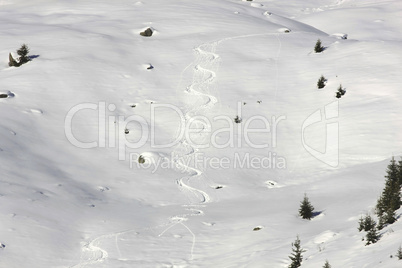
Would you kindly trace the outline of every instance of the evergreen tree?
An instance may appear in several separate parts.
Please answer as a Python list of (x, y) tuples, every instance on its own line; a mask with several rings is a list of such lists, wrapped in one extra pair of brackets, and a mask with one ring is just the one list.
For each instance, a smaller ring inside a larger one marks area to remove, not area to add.
[(331, 268), (331, 266), (328, 261), (327, 259), (323, 267), (324, 268)]
[(315, 45), (314, 50), (316, 53), (319, 53), (323, 51), (324, 49), (324, 47), (323, 47), (320, 39), (318, 39)]
[(377, 229), (376, 224), (374, 227), (369, 230), (366, 234), (366, 245), (368, 245), (376, 243), (380, 238), (380, 236)]
[(371, 216), (367, 214), (363, 220), (363, 217), (361, 217), (359, 221), (359, 226), (358, 228), (359, 232), (364, 230), (364, 231), (368, 232), (368, 231), (376, 226), (376, 222), (375, 221)]
[(402, 156), (400, 161), (398, 161), (398, 183), (401, 188), (402, 186)]
[(311, 204), (306, 194), (305, 193), (303, 201), (301, 203), (299, 210), (299, 215), (304, 219), (308, 219), (310, 220), (313, 216), (314, 207)]
[(301, 248), (299, 236), (298, 235), (294, 243), (292, 243), (292, 250), (293, 252), (289, 258), (292, 262), (288, 267), (291, 268), (296, 268), (301, 266), (302, 260), (303, 259), (302, 254), (305, 250)]
[(21, 57), (18, 58), (19, 64), (20, 65), (24, 64), (31, 60), (28, 55), (29, 51), (29, 49), (27, 45), (25, 44), (23, 44), (20, 49), (17, 50), (17, 54)]
[(341, 98), (344, 94), (345, 96), (346, 90), (343, 89), (341, 84), (338, 88), (337, 92), (336, 93), (336, 98)]
[(399, 182), (399, 168), (394, 158), (393, 157), (390, 163), (387, 168), (387, 172), (385, 186), (380, 197), (377, 201), (376, 210), (377, 215), (379, 219), (379, 228), (382, 229), (385, 224), (391, 224), (396, 221), (396, 216), (395, 211), (399, 209), (401, 205), (401, 194)]
[(317, 83), (318, 90), (319, 89), (323, 88), (325, 87), (325, 83), (327, 80), (322, 74)]
[(25, 63), (26, 63), (31, 60), (29, 56), (28, 57), (29, 50), (28, 46), (26, 44), (22, 44), (20, 49), (17, 50), (17, 54), (19, 55), (18, 59), (16, 61), (12, 56), (10, 52), (9, 55), (9, 66), (19, 67), (20, 66)]
[(364, 231), (364, 220), (362, 216), (361, 215), (361, 219), (360, 217), (358, 224), (359, 222), (359, 226), (358, 229), (360, 233), (363, 229)]
[(363, 218), (362, 216), (359, 220), (359, 226), (358, 228), (359, 232), (364, 230), (364, 231), (368, 232), (366, 234), (366, 245), (368, 245), (372, 243), (376, 243), (380, 238), (380, 236), (378, 233), (377, 224), (375, 220), (369, 215), (368, 214)]
[(400, 245), (397, 252), (397, 256), (399, 260), (402, 260), (402, 248)]

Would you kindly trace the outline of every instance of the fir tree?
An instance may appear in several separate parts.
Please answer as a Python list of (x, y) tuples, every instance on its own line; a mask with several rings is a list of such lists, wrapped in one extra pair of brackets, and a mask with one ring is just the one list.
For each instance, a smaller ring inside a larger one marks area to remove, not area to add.
[(22, 44), (20, 49), (17, 50), (17, 55), (18, 53), (19, 57), (16, 61), (12, 56), (10, 52), (9, 57), (9, 66), (13, 66), (18, 67), (30, 61), (31, 60), (29, 56), (28, 57), (29, 50), (28, 46), (26, 44)]
[(369, 230), (366, 234), (366, 245), (368, 245), (376, 243), (380, 238), (380, 236), (376, 227), (375, 225), (374, 227)]
[(398, 183), (401, 188), (402, 186), (402, 157), (400, 161), (398, 161), (398, 174), (397, 172), (398, 176), (397, 176), (398, 178)]
[(325, 87), (325, 83), (327, 80), (322, 74), (317, 83), (318, 90), (319, 89), (321, 89)]
[(381, 229), (387, 224), (391, 224), (396, 221), (396, 216), (395, 211), (399, 209), (401, 205), (401, 194), (399, 182), (399, 168), (393, 157), (390, 163), (387, 168), (387, 172), (385, 186), (380, 197), (377, 201), (376, 210), (377, 215), (379, 219), (379, 228)]
[(336, 98), (341, 98), (344, 94), (345, 96), (346, 90), (343, 89), (341, 84), (338, 88), (337, 92), (336, 93)]
[(17, 53), (20, 57), (18, 59), (20, 65), (24, 64), (31, 60), (28, 55), (29, 51), (29, 49), (27, 45), (25, 44), (23, 44), (20, 49), (17, 50)]
[(320, 39), (318, 39), (315, 45), (314, 50), (316, 53), (319, 53), (323, 51), (324, 49), (324, 47), (323, 47)]
[(331, 268), (331, 266), (328, 261), (327, 259), (323, 267), (324, 268)]
[(294, 243), (292, 243), (292, 250), (293, 252), (289, 258), (292, 262), (288, 267), (291, 268), (296, 268), (301, 266), (302, 260), (303, 259), (302, 254), (305, 250), (301, 248), (299, 236), (298, 235)]
[(308, 219), (310, 220), (313, 216), (314, 207), (311, 204), (306, 194), (305, 195), (303, 200), (301, 203), (299, 211), (299, 215), (304, 219)]
[(359, 232), (364, 230), (365, 231), (367, 232), (368, 231), (376, 226), (376, 222), (375, 221), (371, 216), (367, 214), (363, 220), (363, 217), (361, 217), (359, 221), (359, 226), (358, 228)]
[(364, 220), (362, 216), (361, 215), (361, 219), (360, 217), (358, 224), (359, 223), (358, 231), (361, 232), (363, 229), (364, 231)]
[(397, 252), (397, 256), (399, 260), (402, 260), (402, 248), (400, 245)]

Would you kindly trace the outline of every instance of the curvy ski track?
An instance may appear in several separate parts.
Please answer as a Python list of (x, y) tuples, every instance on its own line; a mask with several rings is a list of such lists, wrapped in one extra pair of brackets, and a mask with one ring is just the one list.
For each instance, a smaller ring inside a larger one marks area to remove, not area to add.
[[(279, 44), (277, 59), (278, 60), (281, 48), (280, 33), (260, 33), (258, 34), (250, 34), (227, 37), (209, 43), (205, 43), (200, 45), (194, 49), (197, 56), (196, 60), (184, 69), (193, 66), (193, 76), (192, 83), (186, 87), (185, 92), (191, 97), (197, 97), (202, 100), (196, 105), (188, 103), (186, 108), (183, 108), (185, 124), (195, 115), (205, 115), (214, 105), (218, 103), (218, 99), (211, 93), (212, 84), (216, 77), (216, 73), (219, 67), (220, 56), (215, 53), (217, 46), (223, 42), (235, 39), (259, 36), (276, 36)], [(196, 238), (194, 234), (191, 230), (185, 223), (189, 218), (204, 215), (202, 208), (212, 201), (211, 197), (206, 192), (191, 186), (191, 180), (197, 179), (206, 181), (202, 170), (190, 166), (177, 160), (173, 164), (179, 173), (188, 173), (175, 181), (180, 191), (187, 196), (189, 203), (181, 206), (188, 212), (170, 217), (168, 221), (158, 226), (150, 227), (144, 229), (149, 230), (160, 227), (169, 226), (157, 236), (162, 237), (170, 229), (177, 225), (182, 225), (191, 234), (193, 238), (189, 261), (192, 260), (196, 242)], [(119, 253), (118, 236), (124, 234), (137, 231), (134, 229), (102, 235), (93, 239), (82, 247), (82, 254), (80, 263), (70, 268), (83, 268), (89, 265), (98, 265), (105, 261), (108, 257), (108, 252), (100, 247), (102, 239), (115, 239), (115, 246)], [(183, 139), (172, 153), (177, 156), (175, 159), (186, 158), (190, 158), (198, 152), (198, 149), (192, 146)], [(199, 138), (203, 138), (203, 133), (208, 133), (206, 126), (202, 121), (192, 123), (201, 125), (200, 136)], [(277, 84), (275, 89), (277, 92)]]
[[(213, 42), (200, 45), (193, 50), (197, 55), (197, 59), (194, 66), (192, 83), (186, 88), (186, 92), (190, 95), (192, 101), (196, 98), (202, 99), (198, 102), (198, 106), (188, 102), (188, 108), (185, 108), (184, 115), (185, 125), (196, 115), (203, 115), (217, 103), (218, 99), (210, 93), (212, 84), (216, 77), (216, 71), (220, 57), (215, 52), (217, 46), (219, 42)], [(188, 174), (189, 175), (177, 179), (176, 182), (181, 192), (185, 194), (189, 200), (189, 204), (182, 205), (189, 213), (174, 216), (170, 218), (171, 226), (161, 233), (160, 236), (175, 225), (180, 224), (186, 228), (193, 238), (189, 260), (192, 260), (196, 242), (196, 238), (194, 234), (188, 226), (184, 222), (188, 221), (189, 217), (200, 216), (204, 215), (204, 211), (199, 208), (205, 207), (207, 203), (211, 202), (211, 197), (203, 190), (190, 186), (191, 180), (198, 179), (205, 182), (205, 178), (202, 171), (196, 167), (191, 167), (188, 163), (184, 163), (176, 159), (174, 165), (179, 172)], [(180, 157), (174, 159), (190, 158), (194, 157), (199, 150), (186, 142), (185, 137), (173, 152), (173, 154)], [(206, 124), (198, 121), (193, 121), (194, 124), (201, 124), (201, 127), (199, 139), (203, 139), (203, 133), (208, 133)], [(179, 153), (185, 151), (186, 153)]]
[[(192, 116), (204, 113), (218, 102), (218, 99), (210, 93), (210, 86), (216, 78), (216, 65), (218, 65), (220, 57), (215, 52), (217, 46), (219, 42), (216, 41), (211, 43), (203, 44), (195, 48), (194, 50), (197, 55), (197, 60), (194, 67), (193, 80), (191, 84), (186, 88), (186, 92), (193, 97), (197, 97), (206, 98), (206, 101), (196, 106), (188, 105), (187, 111), (185, 111), (184, 115), (186, 122), (190, 120)], [(195, 167), (191, 167), (187, 164), (176, 161), (174, 166), (181, 170), (190, 174), (177, 180), (177, 183), (181, 191), (188, 192), (198, 198), (198, 200), (190, 200), (191, 205), (210, 203), (211, 199), (210, 196), (205, 192), (199, 189), (194, 188), (188, 185), (191, 179), (202, 178), (203, 172)], [(198, 149), (189, 144), (183, 139), (180, 143), (179, 147), (173, 153), (180, 156), (179, 149), (183, 148), (189, 152), (183, 156), (189, 158), (193, 157), (196, 153)], [(195, 122), (193, 123), (203, 125), (199, 133), (202, 137), (202, 133), (207, 133), (204, 122)]]
[[(191, 116), (197, 114), (202, 110), (212, 108), (218, 101), (216, 97), (208, 93), (210, 84), (214, 81), (216, 75), (215, 71), (208, 69), (218, 61), (219, 56), (213, 52), (219, 42), (201, 45), (194, 50), (198, 56), (197, 64), (191, 64), (194, 68), (193, 80), (191, 84), (186, 90), (190, 95), (197, 97), (206, 97), (207, 101), (200, 105), (187, 110), (184, 114), (186, 121), (191, 120)], [(169, 226), (158, 236), (161, 237), (170, 229), (179, 224), (183, 226), (193, 236), (192, 246), (190, 252), (190, 260), (193, 259), (193, 254), (195, 246), (195, 235), (188, 226), (184, 224), (190, 217), (201, 216), (205, 213), (199, 208), (205, 206), (205, 204), (211, 202), (210, 196), (204, 191), (190, 186), (190, 180), (202, 176), (203, 172), (200, 170), (180, 162), (176, 160), (175, 165), (178, 171), (187, 173), (188, 175), (176, 180), (177, 185), (182, 192), (194, 197), (197, 201), (190, 201), (190, 203), (181, 206), (188, 212), (170, 217), (168, 222), (155, 227), (145, 228), (151, 230), (158, 227)], [(84, 244), (81, 249), (82, 253), (80, 263), (70, 268), (83, 268), (88, 266), (92, 266), (96, 267), (105, 261), (109, 256), (108, 252), (100, 246), (103, 240), (109, 240), (114, 239), (117, 252), (120, 252), (118, 241), (118, 236), (137, 231), (134, 229), (120, 231), (99, 236)], [(186, 157), (191, 157), (199, 150), (187, 144), (185, 140), (182, 140), (179, 145), (180, 149), (187, 150)], [(173, 153), (180, 155), (178, 146)], [(200, 133), (206, 131), (203, 127)]]

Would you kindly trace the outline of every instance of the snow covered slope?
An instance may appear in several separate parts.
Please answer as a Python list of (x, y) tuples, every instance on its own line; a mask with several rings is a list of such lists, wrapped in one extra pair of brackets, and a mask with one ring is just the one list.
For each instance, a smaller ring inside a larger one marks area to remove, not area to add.
[[(9, 97), (0, 99), (0, 244), (0, 267), (288, 267), (292, 244), (298, 234), (305, 251), (302, 267), (322, 267), (326, 259), (334, 267), (400, 267), (402, 263), (393, 256), (402, 242), (402, 225), (400, 220), (381, 231), (382, 239), (367, 247), (356, 227), (360, 216), (372, 211), (384, 185), (385, 170), (392, 156), (402, 155), (401, 95), (402, 72), (402, 6), (399, 1), (327, 0), (290, 1), (264, 0), (249, 1), (233, 0), (51, 1), (0, 0), (0, 93)], [(8, 66), (8, 52), (14, 54), (23, 42), (29, 46), (32, 61), (17, 68)], [(299, 204), (306, 192), (315, 208), (316, 216), (310, 222), (298, 216)], [(326, 86), (319, 90), (316, 85), (321, 74), (328, 79)], [(334, 97), (340, 84), (347, 92), (340, 100)], [(313, 53), (318, 38), (326, 49), (321, 53)], [(154, 30), (151, 38), (139, 35), (147, 28)], [(140, 155), (146, 160), (142, 165), (137, 161)], [(243, 121), (238, 124), (233, 121), (236, 115)]]

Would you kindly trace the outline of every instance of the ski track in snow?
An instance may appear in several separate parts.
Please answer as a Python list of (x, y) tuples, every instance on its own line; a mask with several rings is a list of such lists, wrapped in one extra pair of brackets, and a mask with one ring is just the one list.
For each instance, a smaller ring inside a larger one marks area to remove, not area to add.
[[(200, 202), (182, 205), (188, 213), (173, 216), (169, 218), (169, 222), (157, 227), (169, 226), (157, 236), (161, 237), (170, 229), (179, 224), (189, 231), (192, 237), (192, 246), (190, 252), (190, 260), (192, 259), (196, 241), (196, 236), (188, 226), (183, 223), (191, 217), (204, 215), (204, 211), (198, 208), (205, 206), (205, 204), (211, 202), (210, 196), (204, 191), (190, 186), (190, 179), (202, 176), (203, 172), (200, 170), (189, 166), (176, 160), (175, 164), (178, 169), (186, 171), (189, 175), (176, 180), (177, 184), (181, 192), (188, 193), (196, 198)], [(198, 55), (199, 63), (195, 65), (192, 84), (187, 88), (187, 92), (192, 95), (205, 97), (209, 100), (198, 107), (194, 107), (185, 113), (185, 119), (190, 120), (192, 115), (196, 114), (205, 109), (209, 109), (215, 105), (218, 101), (216, 97), (210, 94), (206, 93), (209, 89), (209, 85), (214, 81), (216, 74), (214, 71), (201, 66), (213, 65), (219, 59), (218, 55), (211, 51), (215, 49), (218, 42), (214, 42), (210, 47), (210, 51), (202, 49), (203, 45), (209, 47), (209, 44), (202, 44), (194, 50)], [(132, 232), (135, 232), (135, 228), (130, 230), (116, 232), (99, 236), (82, 246), (81, 250), (82, 252), (80, 263), (70, 268), (83, 268), (90, 265), (96, 265), (104, 262), (109, 256), (107, 251), (100, 247), (102, 240), (114, 238), (117, 251), (120, 253), (118, 242), (118, 236)], [(186, 156), (190, 157), (196, 153), (197, 149), (189, 145), (183, 140), (180, 145), (189, 151)], [(206, 128), (203, 128), (200, 133), (204, 132)], [(179, 154), (178, 149), (173, 152)], [(152, 226), (150, 229), (157, 228)]]
[[(195, 115), (205, 114), (210, 109), (218, 102), (218, 99), (210, 93), (210, 86), (216, 78), (216, 73), (213, 65), (217, 65), (220, 58), (215, 52), (218, 42), (213, 42), (198, 46), (194, 50), (198, 56), (197, 61), (194, 67), (192, 83), (186, 89), (187, 93), (194, 97), (206, 98), (206, 101), (196, 106), (189, 103), (184, 114), (186, 124)], [(182, 225), (192, 236), (192, 245), (190, 251), (190, 259), (192, 261), (196, 242), (196, 236), (188, 226), (184, 222), (189, 220), (189, 217), (200, 216), (205, 214), (200, 208), (211, 202), (211, 197), (204, 191), (190, 186), (192, 180), (198, 178), (203, 179), (203, 172), (195, 167), (192, 167), (185, 163), (176, 160), (174, 166), (179, 170), (189, 174), (176, 180), (178, 186), (180, 191), (187, 195), (189, 199), (189, 204), (182, 205), (189, 213), (170, 217), (171, 225), (158, 236), (161, 236), (170, 229), (178, 224)], [(197, 153), (198, 149), (191, 145), (183, 138), (178, 147), (174, 150), (173, 154), (181, 156), (191, 157)], [(202, 127), (199, 134), (208, 133), (205, 128), (205, 123), (199, 122), (193, 122), (197, 124), (201, 123)], [(184, 154), (179, 152), (183, 149), (188, 152)]]
[[(225, 38), (198, 46), (194, 50), (198, 55), (198, 61), (194, 67), (193, 80), (190, 86), (186, 87), (186, 92), (196, 97), (204, 97), (208, 100), (200, 105), (193, 107), (189, 103), (190, 108), (184, 113), (185, 123), (191, 120), (191, 116), (205, 113), (219, 101), (210, 91), (210, 86), (216, 78), (216, 72), (214, 65), (219, 65), (220, 56), (215, 53), (217, 46), (221, 43), (230, 40), (258, 36), (275, 35), (279, 43), (276, 63), (278, 60), (281, 49), (281, 43), (278, 33), (263, 33), (261, 34), (253, 34), (234, 36)], [(174, 164), (180, 170), (185, 170), (189, 175), (176, 180), (177, 185), (181, 191), (195, 197), (197, 203), (190, 201), (190, 205), (183, 205), (183, 207), (192, 206), (205, 207), (206, 204), (211, 202), (210, 196), (204, 191), (190, 186), (191, 179), (202, 178), (203, 174), (201, 170), (189, 166), (177, 160)], [(162, 232), (160, 235), (161, 236), (168, 230), (177, 224), (181, 224), (190, 232), (193, 237), (190, 260), (192, 260), (195, 246), (195, 235), (183, 222), (188, 220), (188, 217), (204, 215), (204, 211), (197, 209), (197, 210), (190, 208), (191, 213), (171, 217), (172, 225)], [(195, 154), (198, 150), (186, 142), (184, 138), (181, 142), (181, 146), (174, 151), (174, 154), (180, 155), (180, 149), (185, 148), (188, 152), (185, 156), (190, 157)], [(198, 134), (207, 133), (203, 127)], [(275, 104), (278, 84), (277, 80), (275, 92)], [(280, 74), (276, 65), (277, 76)], [(197, 122), (202, 124), (205, 127), (204, 122)]]
[[(199, 45), (194, 50), (198, 56), (196, 62), (189, 65), (183, 70), (183, 72), (193, 65), (193, 82), (187, 87), (185, 92), (195, 97), (206, 98), (207, 100), (196, 107), (189, 103), (184, 114), (184, 119), (186, 124), (195, 115), (202, 115), (218, 103), (218, 99), (214, 95), (210, 94), (210, 86), (214, 81), (216, 77), (216, 70), (219, 65), (220, 56), (215, 53), (217, 47), (220, 43), (231, 40), (259, 36), (276, 36), (278, 40), (279, 44), (277, 59), (278, 60), (281, 48), (280, 38), (278, 33), (262, 33), (258, 34), (253, 34), (241, 35), (223, 38), (219, 40)], [(200, 209), (212, 201), (210, 196), (204, 191), (190, 186), (192, 180), (199, 178), (203, 178), (203, 171), (176, 160), (174, 165), (180, 173), (184, 171), (189, 174), (176, 180), (179, 190), (189, 197), (194, 197), (189, 199), (189, 204), (181, 205), (188, 213), (173, 216), (169, 218), (169, 222), (160, 225), (156, 227), (169, 226), (157, 236), (161, 237), (169, 230), (178, 224), (183, 226), (192, 236), (192, 243), (189, 260), (193, 259), (196, 241), (196, 236), (192, 231), (184, 222), (188, 221), (190, 217), (200, 216), (204, 215), (204, 211)], [(118, 252), (120, 252), (118, 244), (118, 236), (136, 231), (134, 229), (102, 235), (93, 239), (82, 247), (82, 254), (80, 263), (70, 268), (76, 268), (99, 264), (105, 261), (108, 257), (108, 252), (100, 247), (102, 239), (115, 239), (115, 245)], [(173, 152), (173, 154), (190, 157), (196, 154), (198, 149), (188, 144), (183, 137), (183, 139)], [(205, 123), (201, 122), (195, 122), (195, 123), (204, 125), (198, 134), (208, 133), (205, 128)], [(182, 154), (180, 149), (186, 149), (188, 153)], [(146, 229), (154, 229), (155, 226)], [(276, 83), (276, 92), (278, 86)]]

